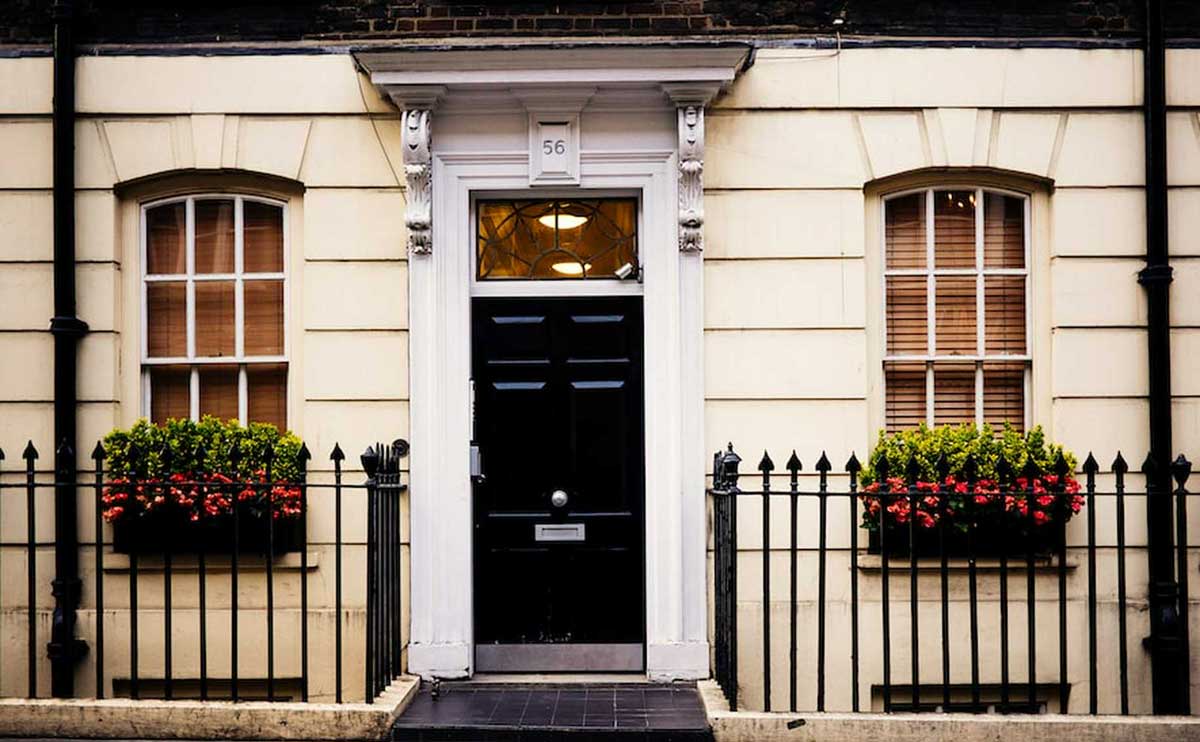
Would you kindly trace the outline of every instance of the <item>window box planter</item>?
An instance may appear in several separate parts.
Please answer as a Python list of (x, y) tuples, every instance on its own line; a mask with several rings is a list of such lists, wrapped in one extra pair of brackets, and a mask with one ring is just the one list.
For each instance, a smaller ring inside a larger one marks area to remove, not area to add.
[(301, 549), (303, 544), (301, 501), (308, 452), (295, 435), (258, 422), (243, 427), (236, 422), (207, 417), (197, 421), (173, 419), (159, 426), (143, 419), (127, 430), (115, 430), (107, 435), (96, 461), (106, 476), (100, 504), (104, 520), (114, 526), (113, 545), (116, 552), (131, 554), (232, 554), (236, 540), (238, 553), (277, 555)]
[[(148, 516), (114, 523), (113, 548), (118, 553), (142, 555), (183, 554), (232, 554), (234, 550), (234, 523), (232, 518), (194, 522), (175, 517), (158, 517)], [(279, 555), (301, 550), (305, 544), (299, 519), (275, 519), (273, 539), (266, 518), (250, 514), (239, 517), (237, 545), (239, 554)]]
[[(1046, 442), (1040, 427), (1023, 434), (1006, 425), (999, 436), (988, 426), (968, 425), (929, 428), (925, 426), (888, 435), (882, 433), (861, 476), (862, 527), (869, 531), (868, 552), (880, 554), (880, 529), (885, 529), (888, 557), (938, 557), (944, 551), (947, 556), (1006, 557), (1047, 556), (1055, 552), (1066, 524), (1085, 504), (1074, 476), (1075, 458), (1061, 447)], [(975, 524), (968, 544), (967, 524)]]
[[(1031, 533), (1015, 527), (1006, 527), (1002, 524), (976, 525), (970, 544), (966, 533), (956, 528), (947, 528), (944, 535), (944, 547), (946, 556), (953, 558), (964, 558), (972, 554), (977, 558), (995, 558), (1003, 556), (1013, 559), (1022, 559), (1028, 554), (1030, 545), (1036, 558), (1052, 557), (1057, 551), (1062, 525), (1053, 525), (1037, 528)], [(942, 552), (938, 529), (916, 529), (916, 557), (926, 559), (938, 559)], [(888, 529), (886, 534), (889, 559), (910, 556), (911, 532), (907, 527), (894, 527)], [(881, 554), (879, 530), (874, 530), (869, 533), (868, 554)]]

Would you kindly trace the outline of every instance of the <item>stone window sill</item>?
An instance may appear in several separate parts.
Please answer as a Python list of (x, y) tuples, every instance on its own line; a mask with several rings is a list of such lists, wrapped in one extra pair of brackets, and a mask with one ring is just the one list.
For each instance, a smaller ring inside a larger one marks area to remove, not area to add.
[[(857, 567), (861, 572), (882, 573), (882, 560), (878, 554), (859, 555)], [(997, 573), (1000, 569), (1000, 559), (995, 557), (976, 558), (976, 573)], [(939, 558), (919, 557), (917, 564), (918, 573), (939, 573), (941, 567)], [(1036, 572), (1055, 573), (1058, 568), (1058, 557), (1039, 557), (1034, 560)], [(965, 557), (949, 557), (947, 566), (950, 573), (965, 573), (969, 571), (969, 563)], [(910, 565), (908, 558), (892, 557), (889, 561), (889, 573), (908, 572)], [(1023, 555), (1009, 556), (1008, 563), (1009, 572), (1024, 572), (1026, 561)], [(1068, 572), (1078, 569), (1079, 561), (1074, 556), (1068, 555), (1065, 566)]]
[[(130, 569), (130, 555), (106, 550), (103, 555), (102, 568), (105, 573), (128, 573)], [(277, 572), (298, 572), (301, 568), (301, 554), (297, 552), (289, 552), (280, 555), (273, 560), (273, 569)], [(238, 561), (238, 573), (266, 572), (266, 561), (262, 555), (241, 555)], [(231, 557), (224, 555), (207, 555), (205, 562), (206, 574), (228, 574), (231, 570)], [(195, 554), (172, 556), (172, 573), (198, 573), (198, 559)], [(147, 573), (162, 572), (164, 568), (164, 561), (162, 555), (143, 555), (138, 557), (138, 571)], [(319, 552), (309, 551), (307, 557), (307, 568), (309, 572), (315, 571), (319, 564)]]

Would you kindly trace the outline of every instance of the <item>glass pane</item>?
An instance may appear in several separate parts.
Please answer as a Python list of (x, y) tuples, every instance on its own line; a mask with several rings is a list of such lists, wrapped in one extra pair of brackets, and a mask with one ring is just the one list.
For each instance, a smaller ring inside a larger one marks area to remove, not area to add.
[(186, 419), (190, 417), (190, 366), (154, 366), (149, 368), (151, 392), (151, 420), (155, 423), (163, 423), (170, 419)]
[(147, 337), (148, 356), (153, 357), (187, 357), (186, 310), (186, 283), (181, 282), (156, 282), (147, 284)]
[(261, 422), (273, 424), (280, 430), (286, 429), (286, 412), (287, 368), (286, 364), (251, 364), (246, 366), (248, 379), (248, 422)]
[(985, 280), (985, 345), (987, 354), (1013, 354), (1020, 355), (1025, 353), (1025, 330), (1026, 326), (1025, 307), (1025, 276), (987, 276)]
[(239, 417), (238, 366), (199, 366), (200, 399), (200, 416), (211, 415), (224, 420), (237, 420)]
[(974, 190), (957, 190), (953, 191), (937, 191), (934, 196), (935, 223), (934, 227), (935, 243), (935, 268), (974, 268), (976, 264), (975, 247), (975, 210), (976, 196)]
[(888, 200), (885, 207), (887, 269), (924, 269), (926, 265), (925, 193), (917, 193)]
[(984, 422), (991, 425), (996, 430), (1002, 429), (1005, 422), (1010, 423), (1017, 431), (1023, 431), (1025, 406), (1024, 396), (1026, 363), (985, 363), (983, 368), (984, 380), (984, 399), (983, 404)]
[(602, 199), (598, 200), (502, 201), (485, 201), (478, 204), (477, 245), (477, 278), (482, 279), (552, 279), (617, 278), (613, 273), (628, 263), (636, 270), (638, 266), (636, 225), (637, 215), (637, 199)]
[(914, 428), (926, 420), (926, 367), (924, 363), (885, 363), (886, 417), (886, 425), (888, 432)]
[(147, 274), (182, 274), (186, 272), (186, 209), (184, 201), (151, 208), (146, 211), (147, 266)]
[(281, 207), (250, 201), (243, 201), (243, 268), (245, 272), (258, 273), (270, 272), (283, 273), (283, 211)]
[(283, 282), (276, 280), (257, 280), (244, 282), (244, 302), (245, 324), (244, 351), (246, 355), (280, 355), (284, 354), (283, 325)]
[(234, 286), (233, 281), (205, 281), (195, 283), (195, 350), (197, 357), (224, 357), (233, 356), (235, 352), (235, 309)]
[(984, 262), (986, 268), (1002, 268), (1019, 269), (1024, 268), (1025, 240), (1024, 199), (992, 193), (985, 193), (984, 238)]
[(975, 355), (978, 349), (977, 328), (976, 277), (957, 277), (937, 276), (935, 287), (936, 355)]
[(888, 276), (887, 280), (887, 351), (889, 355), (923, 355), (927, 353), (928, 339), (927, 317), (928, 313), (927, 300), (927, 281), (925, 276)]
[(234, 202), (230, 200), (196, 200), (195, 205), (195, 272), (200, 274), (211, 273), (234, 273)]
[(975, 422), (975, 364), (954, 363), (934, 364), (934, 425), (950, 425)]

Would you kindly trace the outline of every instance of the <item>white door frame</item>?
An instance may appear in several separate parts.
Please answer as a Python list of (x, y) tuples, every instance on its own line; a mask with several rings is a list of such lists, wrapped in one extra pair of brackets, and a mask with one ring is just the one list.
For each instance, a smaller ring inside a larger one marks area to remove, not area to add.
[[(524, 152), (433, 153), (433, 248), (426, 254), (412, 254), (409, 264), (411, 419), (411, 625), (408, 670), (426, 677), (459, 678), (473, 674), (472, 492), (469, 474), (470, 409), (469, 392), (471, 335), (470, 310), (473, 259), (471, 194), (482, 191), (540, 191), (529, 188), (528, 155)], [(645, 396), (646, 672), (653, 681), (708, 677), (705, 457), (703, 445), (702, 255), (678, 249), (678, 156), (674, 150), (581, 152), (581, 190), (615, 189), (641, 192), (642, 224), (639, 247), (644, 268)]]

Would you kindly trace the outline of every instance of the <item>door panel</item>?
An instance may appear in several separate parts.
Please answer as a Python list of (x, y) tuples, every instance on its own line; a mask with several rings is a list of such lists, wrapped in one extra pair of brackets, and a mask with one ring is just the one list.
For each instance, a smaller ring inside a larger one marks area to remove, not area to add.
[[(640, 297), (566, 299), (476, 299), (473, 304), (473, 371), (475, 387), (475, 439), (481, 450), (484, 476), (475, 485), (475, 624), (478, 670), (640, 670), (644, 637), (642, 317)], [(567, 503), (555, 507), (550, 498), (556, 489), (567, 493)], [(539, 526), (557, 526), (538, 539)]]

